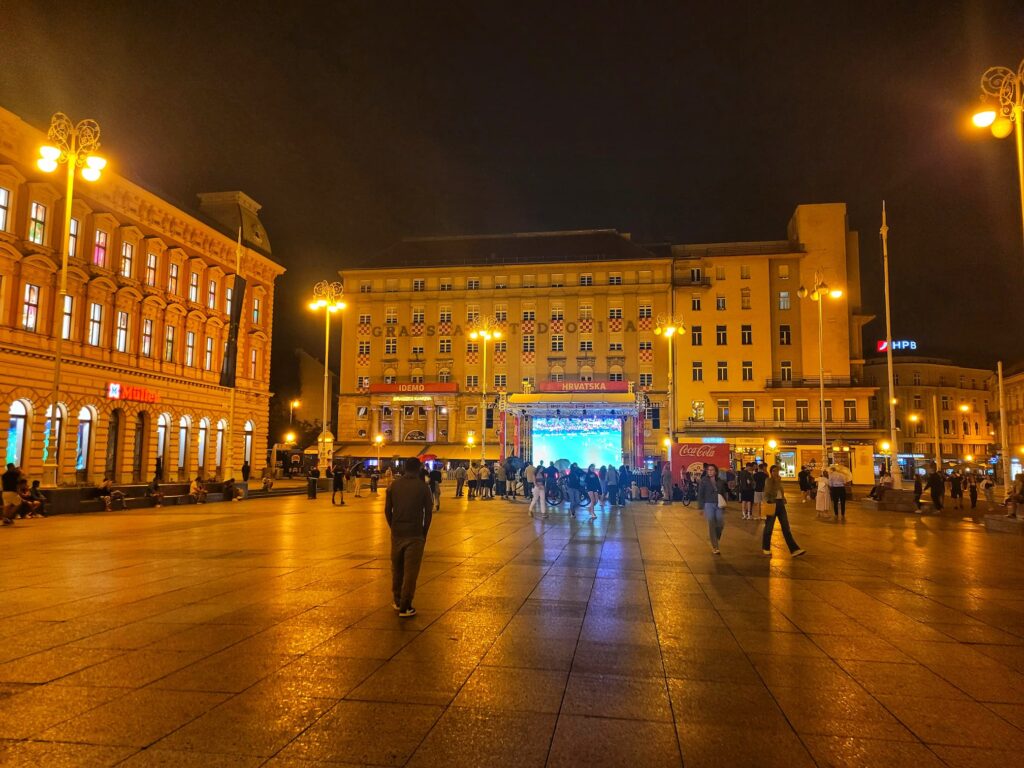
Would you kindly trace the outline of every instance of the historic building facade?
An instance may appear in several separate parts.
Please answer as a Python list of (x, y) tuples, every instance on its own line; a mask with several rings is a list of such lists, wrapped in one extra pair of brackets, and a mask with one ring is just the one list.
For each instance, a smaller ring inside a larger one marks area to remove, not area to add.
[[(67, 301), (59, 303), (58, 288), (65, 203), (62, 178), (37, 171), (34, 162), (46, 135), (0, 109), (0, 410), (7, 414), (9, 428), (0, 435), (0, 450), (31, 477), (41, 477), (43, 464), (57, 455), (61, 482), (94, 482), (106, 474), (118, 482), (148, 481), (160, 461), (165, 479), (221, 475), (229, 463), (263, 465), (268, 415), (270, 344), (275, 279), (285, 270), (270, 258), (270, 245), (257, 214), (260, 206), (240, 192), (201, 194), (200, 213), (187, 213), (108, 169), (96, 185), (77, 180), (72, 208)], [(235, 396), (219, 383), (233, 301), (242, 300)], [(55, 419), (50, 399), (54, 375), (54, 344), (57, 332), (63, 334), (62, 386)], [(243, 297), (232, 296), (237, 264), (247, 284)]]
[[(869, 472), (878, 429), (868, 407), (875, 388), (862, 381), (861, 327), (871, 318), (860, 313), (859, 258), (856, 233), (848, 231), (845, 204), (799, 206), (783, 242), (637, 246), (627, 235), (608, 230), (406, 240), (379, 256), (373, 266), (341, 271), (350, 307), (344, 312), (338, 439), (356, 455), (380, 432), (389, 443), (427, 446), (430, 453), (455, 456), (472, 436), (478, 444), (482, 431), (494, 453), (525, 448), (507, 418), (518, 406), (549, 402), (550, 411), (579, 413), (599, 409), (625, 417), (623, 459), (660, 458), (670, 426), (675, 442), (729, 442), (736, 460), (756, 457), (784, 463), (794, 473), (802, 463), (821, 460), (819, 411), (817, 306), (799, 295), (800, 285), (813, 286), (816, 274), (843, 294), (823, 305), (825, 410), (830, 450), (863, 478)], [(503, 337), (487, 342), (470, 338), (469, 331), (482, 316), (494, 317)], [(668, 343), (674, 344), (674, 408), (669, 412)], [(670, 340), (654, 331), (674, 316), (684, 329)], [(627, 418), (631, 396), (639, 403)], [(484, 383), (489, 395), (481, 404)]]

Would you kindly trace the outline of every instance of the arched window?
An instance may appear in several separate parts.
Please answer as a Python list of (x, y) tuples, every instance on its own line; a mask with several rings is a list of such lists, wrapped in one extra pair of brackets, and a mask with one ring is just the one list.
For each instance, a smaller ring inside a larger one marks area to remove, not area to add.
[(244, 428), (244, 433), (243, 456), (244, 462), (252, 466), (252, 454), (253, 444), (254, 424), (250, 421), (246, 421)]
[(123, 411), (120, 409), (114, 409), (111, 413), (108, 429), (104, 470), (106, 476), (115, 479), (117, 474), (121, 432), (123, 420)]
[(623, 370), (621, 365), (616, 364), (609, 367), (609, 381), (623, 381), (624, 377)]
[(424, 380), (424, 377), (422, 368), (414, 368), (411, 372), (410, 379), (411, 383), (421, 384)]
[(158, 460), (162, 463), (165, 453), (167, 441), (167, 437), (170, 424), (167, 414), (161, 414), (158, 418), (156, 455)]
[[(50, 454), (51, 446), (53, 446), (55, 461), (59, 464), (60, 456), (62, 429), (64, 418), (64, 410), (62, 406), (58, 405), (56, 409), (56, 418), (52, 419), (54, 409), (52, 405), (47, 408), (44, 426), (43, 459), (44, 464), (50, 460)], [(54, 421), (51, 430), (51, 420)]]
[(223, 458), (224, 444), (226, 425), (226, 420), (220, 419), (217, 424), (215, 451), (215, 461), (217, 474), (220, 476), (223, 465)]
[(202, 418), (199, 425), (198, 442), (198, 467), (200, 472), (204, 471), (206, 467), (206, 453), (209, 429), (209, 419)]
[(556, 365), (550, 368), (549, 377), (551, 381), (564, 381), (564, 367)]
[(187, 462), (190, 437), (190, 422), (188, 416), (182, 416), (179, 421), (178, 469), (179, 479), (185, 479), (188, 475), (189, 470)]
[(415, 430), (416, 431), (411, 431), (406, 434), (405, 439), (407, 441), (417, 441), (421, 442), (426, 441), (426, 436), (423, 431)]
[(450, 382), (451, 378), (451, 373), (449, 369), (445, 368), (441, 368), (438, 372), (438, 381), (442, 383), (446, 383)]
[(7, 439), (6, 463), (12, 463), (19, 467), (24, 465), (24, 450), (26, 442), (28, 409), (23, 401), (18, 400), (11, 403), (9, 410), (9, 423)]
[(581, 366), (580, 371), (580, 381), (586, 382), (593, 381), (593, 368), (589, 366)]
[(78, 413), (78, 424), (76, 438), (76, 449), (75, 470), (81, 472), (86, 472), (88, 467), (93, 428), (93, 418), (91, 409), (83, 406)]

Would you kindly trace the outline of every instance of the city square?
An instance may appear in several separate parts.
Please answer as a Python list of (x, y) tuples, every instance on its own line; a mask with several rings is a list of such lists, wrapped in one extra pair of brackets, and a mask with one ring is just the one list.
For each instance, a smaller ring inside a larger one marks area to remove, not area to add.
[(0, 684), (4, 705), (0, 762), (5, 765), (160, 766), (451, 765), (590, 765), (1009, 766), (1024, 747), (1024, 579), (1020, 536), (993, 536), (969, 518), (880, 512), (854, 501), (846, 525), (816, 521), (810, 505), (793, 504), (794, 529), (809, 555), (792, 560), (782, 547), (761, 556), (758, 523), (738, 520), (735, 506), (728, 514), (720, 559), (709, 554), (702, 516), (694, 507), (631, 504), (621, 510), (600, 509), (595, 523), (552, 509), (548, 520), (530, 519), (524, 503), (455, 499), (447, 487), (430, 531), (413, 620), (399, 620), (391, 608), (388, 538), (380, 494), (331, 505), (325, 495), (71, 516), (33, 521), (10, 532), (3, 565)]

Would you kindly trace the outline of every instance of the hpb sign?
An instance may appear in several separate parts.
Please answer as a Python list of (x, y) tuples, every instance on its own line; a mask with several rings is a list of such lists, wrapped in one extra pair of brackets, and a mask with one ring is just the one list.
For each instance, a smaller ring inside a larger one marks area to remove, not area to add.
[[(917, 350), (917, 344), (916, 340), (893, 340), (892, 345), (892, 351), (900, 351)], [(878, 340), (876, 344), (876, 348), (878, 352), (884, 352), (888, 351), (888, 342), (885, 340)]]

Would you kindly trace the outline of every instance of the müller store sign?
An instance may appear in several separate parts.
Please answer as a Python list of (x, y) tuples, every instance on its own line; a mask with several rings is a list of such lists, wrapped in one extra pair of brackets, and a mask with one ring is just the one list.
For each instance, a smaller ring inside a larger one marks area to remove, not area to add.
[(108, 400), (115, 400), (148, 403), (158, 403), (160, 400), (159, 393), (139, 386), (127, 385), (116, 382), (107, 383), (106, 396)]

